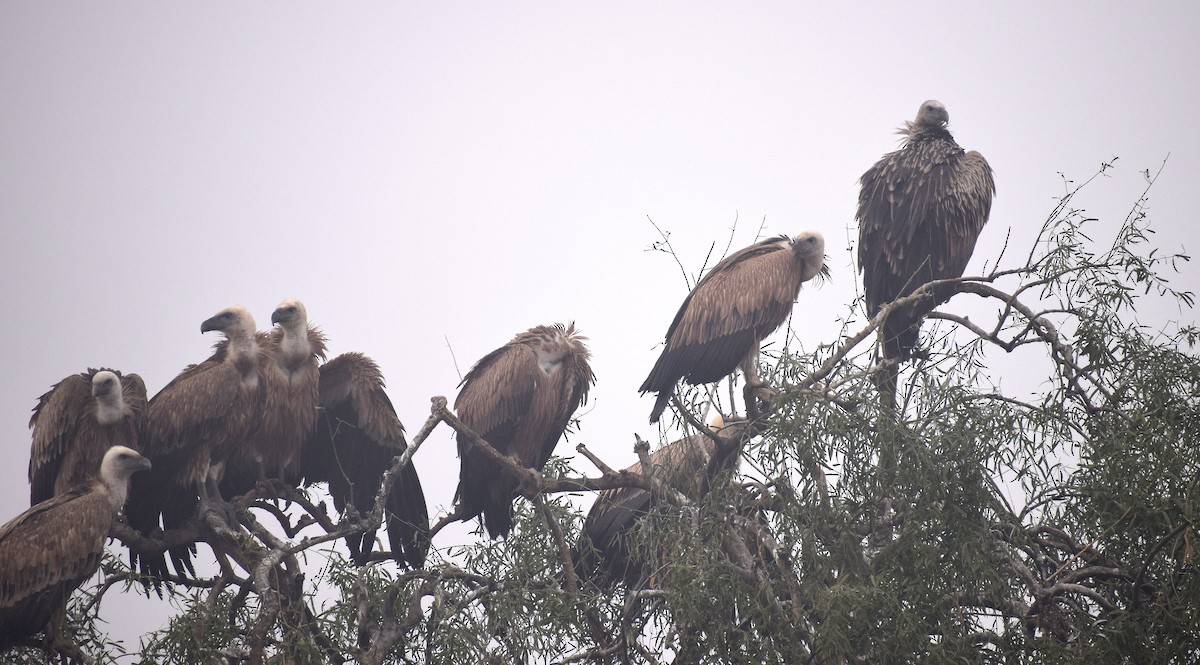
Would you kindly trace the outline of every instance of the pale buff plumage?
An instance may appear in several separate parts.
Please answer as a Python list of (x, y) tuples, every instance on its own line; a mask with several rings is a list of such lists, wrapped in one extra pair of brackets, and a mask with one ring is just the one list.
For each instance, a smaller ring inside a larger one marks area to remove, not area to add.
[[(142, 449), (155, 462), (154, 470), (135, 479), (134, 490), (139, 500), (132, 503), (128, 515), (130, 524), (143, 533), (149, 534), (159, 527), (169, 529), (180, 525), (193, 515), (200, 496), (215, 495), (227, 459), (254, 435), (258, 428), (267, 385), (261, 374), (267, 362), (260, 346), (253, 316), (243, 307), (235, 306), (223, 310), (201, 323), (201, 332), (218, 331), (226, 338), (215, 345), (213, 354), (203, 362), (186, 368), (148, 402)], [(191, 570), (191, 552), (186, 546), (170, 550), (177, 572), (181, 574)], [(142, 573), (161, 576), (167, 572), (161, 556), (141, 559)]]
[(265, 383), (265, 400), (259, 414), (259, 424), (253, 436), (234, 451), (228, 461), (222, 493), (240, 494), (250, 489), (261, 478), (276, 478), (290, 481), (297, 478), (300, 450), (311, 435), (316, 424), (317, 415), (320, 362), (326, 357), (326, 338), (319, 330), (309, 325), (306, 307), (298, 299), (286, 299), (273, 311), (271, 320), (275, 328), (268, 333), (259, 333), (257, 337), (261, 361), (260, 375)]
[[(581, 578), (603, 586), (609, 586), (621, 581), (630, 586), (638, 585), (654, 572), (648, 566), (651, 560), (669, 558), (667, 548), (651, 554), (630, 541), (632, 531), (652, 507), (653, 497), (647, 490), (637, 487), (622, 487), (601, 491), (586, 518), (576, 552), (577, 571)], [(673, 489), (694, 502), (700, 499), (702, 487), (717, 474), (737, 466), (741, 458), (736, 454), (721, 456), (719, 468), (710, 468), (716, 449), (713, 439), (706, 435), (696, 434), (667, 444), (648, 456), (655, 474)], [(726, 426), (718, 416), (709, 426), (728, 440), (739, 441), (746, 433), (746, 421), (740, 421)], [(625, 468), (626, 472), (641, 476), (646, 471), (640, 461)], [(648, 544), (669, 548), (670, 543), (656, 540), (650, 536)]]
[(113, 445), (122, 445), (138, 451), (140, 430), (146, 407), (146, 391), (144, 383), (137, 374), (122, 375), (118, 370), (89, 369), (85, 372), (66, 377), (41, 396), (31, 418), (32, 440), (28, 473), (31, 487), (31, 505), (44, 501), (94, 477), (98, 472), (104, 453)]
[[(588, 363), (590, 353), (572, 323), (566, 327), (559, 325), (533, 327), (478, 361), (464, 379), (454, 406), (459, 418), (470, 428), (503, 454), (514, 455), (524, 467), (540, 470), (548, 460), (574, 412), (585, 399), (595, 377)], [(461, 471), (457, 496), (464, 513), (464, 520), (481, 515), (491, 537), (507, 536), (512, 524), (512, 502), (517, 492), (517, 483), (480, 452), (471, 450), (459, 436)]]
[(129, 477), (137, 471), (150, 468), (150, 462), (136, 451), (123, 446), (114, 446), (105, 451), (97, 478), (33, 506), (0, 528), (0, 650), (44, 630), (57, 633), (68, 597), (84, 581), (97, 570), (112, 523), (127, 498)]
[(751, 385), (760, 383), (755, 368), (760, 343), (786, 320), (803, 283), (829, 271), (824, 262), (824, 240), (820, 233), (809, 231), (797, 235), (795, 239), (779, 236), (762, 241), (738, 251), (722, 260), (698, 282), (681, 306), (668, 330), (663, 351), (651, 372), (639, 389), (642, 393), (657, 392), (658, 396), (649, 421), (657, 422), (681, 379), (693, 385), (715, 382), (727, 376), (740, 366)]

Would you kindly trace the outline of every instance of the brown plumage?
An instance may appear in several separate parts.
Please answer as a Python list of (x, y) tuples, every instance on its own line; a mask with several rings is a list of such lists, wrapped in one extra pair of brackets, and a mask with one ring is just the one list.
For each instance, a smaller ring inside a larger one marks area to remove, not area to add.
[[(860, 225), (858, 258), (863, 277), (868, 316), (874, 316), (889, 302), (909, 294), (930, 281), (961, 277), (988, 216), (995, 189), (991, 168), (979, 152), (962, 150), (947, 130), (948, 114), (942, 103), (930, 99), (922, 104), (915, 119), (899, 132), (905, 136), (902, 148), (887, 154), (862, 176), (857, 216)], [(885, 359), (907, 359), (916, 345), (921, 319), (953, 294), (944, 288), (919, 304), (891, 312), (879, 332)]]
[[(147, 535), (159, 526), (159, 514), (164, 530), (176, 527), (194, 515), (199, 496), (219, 498), (217, 487), (226, 461), (239, 446), (244, 444), (256, 433), (266, 392), (266, 381), (261, 378), (262, 369), (267, 363), (259, 346), (254, 319), (244, 307), (236, 306), (225, 309), (202, 323), (200, 332), (219, 331), (226, 337), (215, 346), (213, 355), (202, 363), (187, 367), (148, 402), (146, 422), (142, 444), (147, 456), (156, 461), (154, 471), (135, 478), (134, 493), (138, 500), (132, 503), (128, 517), (132, 526)], [(171, 551), (177, 572), (191, 571), (189, 551), (195, 548), (181, 548)], [(166, 570), (159, 562), (143, 559), (142, 572), (161, 576)]]
[(47, 631), (47, 643), (57, 642), (68, 596), (96, 571), (113, 521), (125, 501), (130, 474), (150, 467), (150, 462), (132, 449), (122, 446), (108, 448), (99, 467), (99, 477), (33, 506), (0, 528), (0, 650), (19, 644), (26, 644), (35, 633)]
[(317, 420), (319, 365), (326, 357), (326, 338), (318, 329), (309, 326), (306, 308), (298, 299), (285, 299), (272, 313), (271, 321), (275, 328), (269, 333), (257, 333), (262, 365), (260, 372), (265, 381), (266, 398), (259, 419), (259, 426), (253, 437), (234, 451), (227, 464), (222, 493), (232, 495), (242, 494), (252, 488), (260, 479), (271, 478), (293, 481), (299, 476), (298, 467), (300, 450), (312, 434)]
[[(316, 424), (301, 453), (300, 464), (305, 483), (325, 482), (338, 512), (352, 504), (361, 516), (372, 510), (385, 472), (390, 468), (395, 457), (407, 450), (403, 427), (384, 389), (384, 380), (376, 363), (362, 354), (353, 352), (340, 355), (320, 367), (318, 416)], [(385, 503), (387, 531), (392, 557), (402, 566), (421, 567), (429, 547), (429, 520), (424, 494), (412, 460), (397, 478)], [(352, 559), (361, 566), (369, 561), (374, 542), (375, 531), (346, 538)]]
[(94, 477), (105, 452), (115, 444), (139, 450), (139, 432), (146, 408), (146, 390), (143, 380), (136, 374), (123, 375), (115, 370), (89, 368), (86, 372), (71, 375), (54, 385), (51, 390), (40, 397), (29, 424), (33, 432), (28, 474), (31, 487), (31, 505), (42, 502)]
[[(652, 508), (653, 498), (650, 492), (635, 486), (601, 491), (585, 520), (576, 557), (576, 570), (582, 580), (609, 587), (621, 581), (632, 587), (643, 583), (654, 574), (653, 563), (663, 561), (670, 556), (664, 552), (650, 553), (645, 548), (662, 541), (651, 536), (634, 541), (632, 531)], [(657, 475), (671, 487), (692, 501), (698, 501), (708, 480), (724, 470), (736, 467), (741, 458), (733, 452), (721, 458), (715, 469), (709, 466), (717, 446), (709, 436), (698, 434), (671, 442), (649, 455), (650, 461), (657, 470)], [(746, 420), (724, 426), (719, 421), (710, 428), (734, 447), (746, 431)], [(642, 476), (643, 466), (638, 462), (626, 468), (627, 472)], [(641, 548), (635, 542), (646, 543)]]
[[(560, 324), (533, 327), (479, 360), (463, 380), (455, 404), (457, 415), (467, 426), (501, 453), (513, 456), (525, 467), (542, 470), (578, 406), (586, 400), (594, 375), (588, 363), (589, 351), (572, 323), (565, 327)], [(512, 502), (516, 495), (518, 483), (482, 453), (473, 449), (460, 435), (458, 441), (461, 470), (457, 495), (464, 521), (480, 515), (491, 538), (506, 536), (512, 528)]]
[(727, 376), (740, 366), (746, 376), (748, 388), (762, 385), (755, 366), (761, 342), (786, 320), (803, 283), (819, 275), (828, 276), (828, 270), (824, 263), (824, 240), (820, 233), (808, 231), (791, 238), (779, 236), (764, 240), (738, 251), (719, 262), (694, 287), (682, 304), (668, 330), (664, 349), (651, 372), (639, 389), (642, 393), (657, 392), (658, 396), (649, 421), (657, 423), (681, 378), (692, 385), (716, 382)]

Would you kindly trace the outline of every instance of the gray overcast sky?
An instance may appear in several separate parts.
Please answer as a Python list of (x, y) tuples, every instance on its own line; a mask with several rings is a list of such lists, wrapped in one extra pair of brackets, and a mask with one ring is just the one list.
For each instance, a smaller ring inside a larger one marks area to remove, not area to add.
[[(1095, 237), (1107, 239), (1145, 186), (1141, 173), (1171, 159), (1151, 193), (1150, 216), (1164, 250), (1196, 249), (1194, 195), (1199, 175), (1200, 3), (995, 3), (533, 3), (5, 3), (0, 3), (0, 276), (6, 370), (0, 377), (0, 522), (27, 507), (28, 416), (39, 395), (64, 376), (95, 365), (141, 373), (153, 393), (189, 363), (204, 359), (214, 338), (199, 334), (200, 322), (227, 304), (245, 304), (264, 329), (277, 302), (297, 296), (330, 338), (332, 352), (363, 351), (381, 363), (400, 416), (412, 432), (425, 420), (431, 395), (455, 396), (459, 376), (477, 359), (531, 325), (574, 319), (590, 338), (598, 381), (577, 437), (615, 466), (630, 463), (633, 433), (658, 438), (646, 421), (653, 399), (636, 393), (686, 287), (673, 259), (645, 249), (659, 237), (647, 217), (668, 231), (689, 272), (697, 272), (712, 241), (722, 250), (737, 219), (734, 249), (752, 242), (764, 218), (766, 234), (819, 230), (826, 235), (832, 282), (801, 293), (792, 324), (806, 347), (835, 339), (858, 289), (851, 250), (858, 176), (898, 142), (894, 131), (929, 97), (946, 103), (959, 144), (983, 152), (994, 169), (999, 196), (968, 273), (992, 264), (1007, 234), (1023, 253), (1068, 179), (1084, 180), (1115, 155), (1118, 167), (1078, 201), (1103, 222)], [(433, 510), (448, 508), (458, 475), (449, 430), (437, 432), (415, 458)], [(1193, 321), (1195, 313), (1164, 307), (1147, 318)], [(1188, 265), (1175, 284), (1200, 291), (1197, 267)]]

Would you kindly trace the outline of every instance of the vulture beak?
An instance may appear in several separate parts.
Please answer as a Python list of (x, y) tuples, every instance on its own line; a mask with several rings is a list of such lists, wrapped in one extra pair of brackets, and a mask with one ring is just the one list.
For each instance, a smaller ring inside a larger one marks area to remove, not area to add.
[(93, 395), (98, 397), (110, 394), (113, 390), (113, 382), (109, 381), (103, 381), (103, 382), (93, 385)]
[(151, 462), (147, 457), (142, 456), (133, 461), (135, 471), (142, 470), (151, 470), (152, 466)]
[(273, 311), (271, 318), (272, 325), (279, 324), (285, 320), (286, 316), (285, 312), (281, 308)]
[(201, 333), (222, 329), (220, 322), (221, 315), (217, 315), (206, 320), (201, 324)]

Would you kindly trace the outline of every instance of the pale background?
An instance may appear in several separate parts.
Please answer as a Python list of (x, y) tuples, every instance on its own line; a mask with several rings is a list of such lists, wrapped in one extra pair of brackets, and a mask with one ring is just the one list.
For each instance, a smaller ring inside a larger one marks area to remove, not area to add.
[[(285, 297), (300, 297), (337, 352), (361, 350), (381, 363), (399, 414), (412, 433), (426, 419), (431, 395), (454, 396), (459, 378), (475, 360), (531, 325), (574, 320), (589, 337), (598, 381), (577, 437), (615, 466), (629, 464), (634, 433), (657, 440), (659, 433), (645, 422), (653, 401), (636, 391), (687, 288), (672, 258), (646, 249), (660, 237), (647, 217), (666, 230), (690, 273), (698, 272), (712, 242), (722, 251), (736, 220), (735, 248), (752, 243), (764, 218), (768, 235), (815, 229), (826, 235), (832, 281), (801, 293), (792, 324), (806, 347), (833, 340), (858, 291), (852, 245), (858, 176), (898, 142), (894, 132), (929, 97), (946, 103), (959, 144), (983, 152), (995, 170), (998, 197), (968, 273), (990, 266), (1009, 232), (1022, 255), (1068, 179), (1083, 180), (1116, 155), (1116, 169), (1078, 201), (1103, 222), (1095, 237), (1107, 239), (1145, 186), (1142, 171), (1166, 165), (1149, 203), (1156, 241), (1166, 250), (1196, 249), (1194, 199), (1199, 178), (1200, 3), (819, 4), (773, 3), (285, 3), (22, 3), (0, 2), (0, 336), (6, 359), (0, 378), (0, 520), (27, 507), (28, 416), (38, 396), (67, 374), (103, 365), (141, 374), (153, 394), (186, 364), (204, 359), (214, 338), (199, 334), (200, 322), (230, 303), (248, 306), (265, 329), (274, 306)], [(439, 430), (415, 458), (433, 512), (448, 509), (458, 475), (450, 431)], [(132, 595), (104, 607), (118, 634), (130, 637), (163, 621), (163, 607)], [(1194, 313), (1162, 304), (1146, 314), (1149, 322), (1194, 321)], [(1200, 291), (1200, 272), (1189, 264), (1173, 283)], [(437, 548), (470, 536), (462, 529), (443, 532)]]

